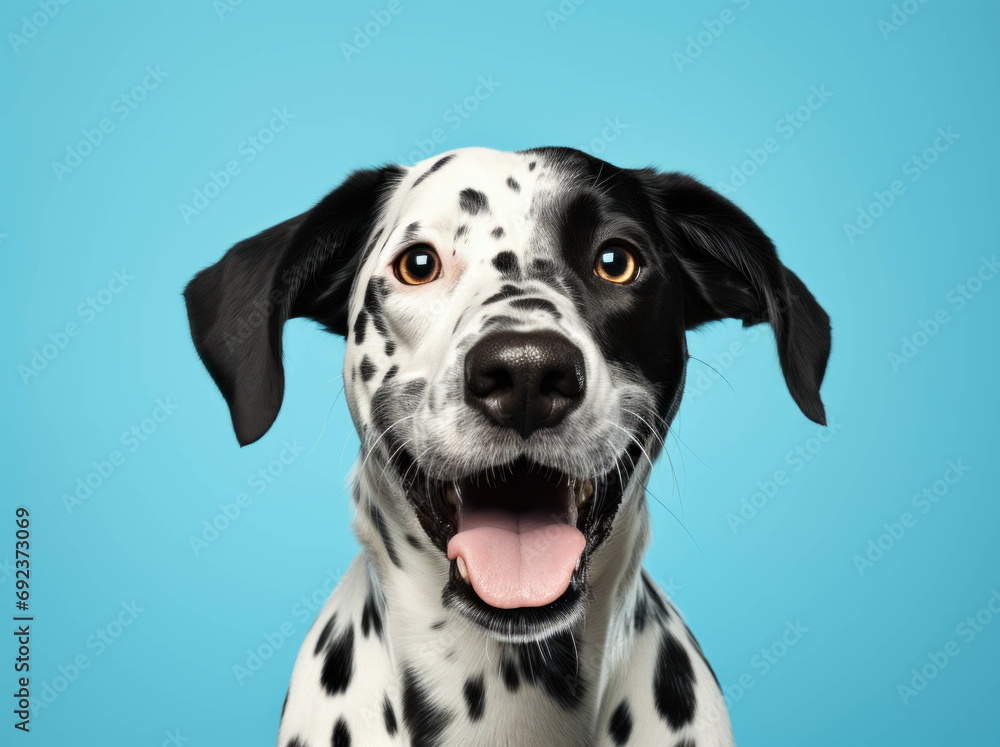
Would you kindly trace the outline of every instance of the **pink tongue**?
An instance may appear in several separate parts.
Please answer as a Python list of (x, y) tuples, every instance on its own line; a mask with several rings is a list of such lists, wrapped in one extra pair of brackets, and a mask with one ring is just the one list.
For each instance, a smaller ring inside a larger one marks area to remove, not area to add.
[(460, 557), (464, 560), (472, 586), (478, 596), (489, 605), (503, 609), (543, 606), (558, 599), (568, 588), (572, 574), (586, 544), (583, 534), (572, 525), (558, 522), (546, 515), (538, 513), (523, 513), (483, 507), (462, 516), (459, 530), (448, 543), (448, 559)]

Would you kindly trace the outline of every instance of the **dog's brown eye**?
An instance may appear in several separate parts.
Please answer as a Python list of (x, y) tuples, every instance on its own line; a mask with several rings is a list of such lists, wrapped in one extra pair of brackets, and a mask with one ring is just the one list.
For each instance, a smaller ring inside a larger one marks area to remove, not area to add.
[(400, 281), (409, 285), (418, 285), (428, 283), (438, 278), (441, 270), (441, 263), (436, 251), (428, 244), (418, 244), (406, 250), (394, 261), (394, 271)]
[(639, 265), (634, 255), (630, 250), (617, 246), (609, 246), (599, 250), (595, 264), (595, 274), (605, 280), (619, 284), (626, 283), (636, 278), (639, 272)]

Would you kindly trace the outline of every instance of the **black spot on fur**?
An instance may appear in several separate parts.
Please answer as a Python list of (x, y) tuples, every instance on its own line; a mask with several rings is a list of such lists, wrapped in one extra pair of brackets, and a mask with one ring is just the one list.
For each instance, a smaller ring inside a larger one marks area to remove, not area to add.
[(368, 314), (363, 308), (357, 316), (354, 326), (354, 340), (355, 344), (360, 344), (364, 341)]
[(470, 720), (474, 722), (479, 720), (483, 715), (485, 707), (485, 701), (484, 678), (482, 674), (477, 677), (471, 678), (467, 680), (463, 688), (463, 692)]
[(332, 640), (327, 651), (321, 674), (321, 682), (326, 692), (332, 696), (346, 691), (351, 681), (354, 671), (354, 632), (353, 625), (349, 625), (340, 636)]
[(447, 621), (441, 620), (443, 621), (438, 621), (432, 624), (431, 628), (435, 630), (439, 630), (443, 628), (445, 626), (446, 622)]
[(696, 742), (692, 739), (684, 739), (677, 743), (676, 743), (675, 747), (696, 747)]
[(517, 257), (512, 251), (502, 251), (495, 256), (492, 262), (493, 266), (505, 277), (515, 280), (521, 280), (521, 271), (519, 262)]
[(670, 618), (669, 612), (659, 592), (643, 570), (642, 577), (642, 586), (638, 591), (634, 613), (634, 625), (636, 632), (642, 633), (648, 621), (655, 622), (662, 627)]
[(440, 743), (441, 734), (452, 719), (452, 715), (432, 702), (423, 686), (419, 683), (417, 673), (412, 669), (406, 669), (403, 676), (402, 713), (403, 721), (410, 732), (412, 743), (424, 747), (433, 747)]
[(379, 239), (383, 233), (384, 228), (379, 228), (377, 232), (374, 234), (366, 252), (366, 256), (370, 254), (374, 250), (377, 243)]
[(308, 745), (305, 741), (295, 737), (287, 742), (286, 747), (308, 747)]
[(529, 163), (528, 167), (529, 171), (533, 171), (536, 167), (536, 163), (537, 162), (533, 161)]
[(525, 291), (519, 287), (509, 284), (504, 284), (499, 292), (485, 300), (482, 305), (486, 305), (510, 298), (518, 296), (524, 295)]
[(423, 549), (417, 537), (412, 534), (408, 533), (405, 536), (406, 541), (413, 547), (416, 549)]
[(367, 382), (371, 380), (375, 374), (377, 369), (369, 357), (365, 355), (362, 360), (360, 366), (360, 371), (363, 382)]
[(491, 232), (491, 236), (497, 239), (503, 238), (505, 234), (503, 227), (497, 225)]
[(385, 354), (390, 357), (394, 354), (396, 347), (396, 343), (392, 340), (386, 340), (385, 347)]
[(287, 706), (290, 690), (288, 690), (284, 699), (281, 711), (281, 715), (279, 721), (279, 725), (285, 714)]
[(462, 190), (459, 196), (459, 203), (462, 210), (472, 215), (476, 215), (489, 210), (489, 206), (487, 198), (482, 192), (469, 188)]
[(712, 675), (717, 685), (721, 691), (721, 685), (712, 667), (707, 660), (701, 647), (689, 628), (685, 625), (688, 638), (691, 643)]
[(383, 704), (383, 716), (387, 732), (388, 732), (389, 736), (394, 736), (397, 731), (397, 722), (393, 707), (387, 695), (386, 694)]
[(694, 691), (694, 674), (690, 658), (686, 650), (668, 630), (664, 630), (658, 653), (654, 676), (653, 687), (654, 702), (659, 715), (666, 720), (675, 731), (692, 721), (696, 706)]
[(417, 186), (428, 177), (445, 165), (456, 156), (452, 154), (442, 157), (437, 161), (425, 172), (416, 179), (413, 184), (413, 188)]
[(462, 224), (457, 230), (455, 236), (455, 240), (459, 239), (466, 235), (469, 229), (468, 225)]
[(366, 639), (369, 635), (369, 631), (373, 631), (377, 637), (381, 639), (382, 635), (383, 625), (380, 607), (370, 590), (363, 607), (361, 622), (362, 633)]
[(507, 690), (512, 693), (518, 690), (520, 683), (516, 664), (513, 659), (508, 658), (504, 658), (501, 664), (501, 675)]
[(398, 365), (392, 365), (387, 371), (383, 378), (383, 383), (393, 378), (398, 373), (399, 367)]
[(518, 655), (520, 674), (523, 678), (539, 687), (563, 708), (568, 710), (576, 708), (581, 704), (585, 690), (585, 682), (579, 671), (580, 662), (576, 646), (570, 633), (564, 632), (553, 635), (540, 644), (535, 643), (512, 646)]
[(408, 243), (414, 240), (420, 231), (420, 221), (415, 221), (407, 226), (402, 237), (402, 243)]
[(373, 324), (378, 332), (383, 336), (387, 336), (387, 326), (384, 317), (383, 305), (385, 296), (387, 292), (386, 285), (386, 279), (383, 277), (375, 277), (370, 280), (366, 290), (363, 306), (370, 316)]
[(314, 652), (314, 655), (318, 655), (324, 648), (328, 640), (335, 623), (336, 615), (333, 614), (322, 630), (317, 641)]
[(515, 180), (513, 176), (509, 176), (506, 181), (507, 186), (511, 189), (516, 193), (520, 192), (520, 187), (519, 183)]
[(391, 562), (398, 567), (403, 567), (395, 548), (393, 540), (390, 534), (385, 520), (377, 506), (371, 504), (369, 508), (369, 513), (372, 521), (375, 525)]
[(511, 306), (515, 308), (529, 310), (539, 310), (551, 313), (557, 320), (561, 318), (561, 314), (553, 303), (546, 299), (532, 297), (530, 298), (519, 298), (511, 302)]
[(624, 699), (616, 708), (611, 715), (608, 725), (609, 734), (616, 745), (625, 745), (629, 739), (633, 726), (632, 717), (627, 703)]
[(337, 720), (334, 728), (331, 740), (331, 747), (350, 747), (351, 743), (350, 733), (346, 723), (342, 717)]

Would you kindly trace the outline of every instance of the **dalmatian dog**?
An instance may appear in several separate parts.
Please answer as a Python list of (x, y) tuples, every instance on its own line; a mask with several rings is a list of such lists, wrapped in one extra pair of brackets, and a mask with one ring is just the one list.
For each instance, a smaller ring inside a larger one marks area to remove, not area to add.
[(362, 446), (352, 479), (356, 534), (362, 547), (304, 640), (281, 714), (278, 747), (366, 745), (658, 745), (716, 747), (735, 744), (718, 681), (681, 615), (640, 566), (650, 537), (645, 485), (685, 389), (686, 331), (725, 317), (771, 325), (784, 378), (796, 404), (813, 422), (826, 422), (819, 391), (830, 350), (830, 319), (798, 277), (782, 264), (766, 234), (734, 204), (687, 175), (619, 168), (576, 150), (551, 147), (512, 153), (477, 148), (457, 149), (416, 165), (357, 171), (310, 210), (243, 241), (193, 279), (184, 293), (195, 347), (228, 404), (239, 444), (261, 439), (277, 417), (283, 398), (282, 328), (293, 317), (307, 317), (347, 340), (342, 380)]

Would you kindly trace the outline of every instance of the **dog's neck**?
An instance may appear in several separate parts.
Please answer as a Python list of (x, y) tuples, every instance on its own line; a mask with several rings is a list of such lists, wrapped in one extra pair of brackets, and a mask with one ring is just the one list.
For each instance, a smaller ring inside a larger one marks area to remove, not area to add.
[(589, 722), (595, 717), (608, 681), (617, 666), (625, 666), (628, 652), (623, 649), (631, 637), (622, 634), (631, 621), (641, 586), (641, 563), (649, 538), (648, 513), (643, 493), (649, 469), (636, 469), (623, 498), (611, 532), (594, 554), (588, 578), (590, 590), (585, 616), (569, 632), (537, 642), (514, 644), (497, 641), (493, 634), (442, 605), (442, 592), (449, 575), (449, 561), (429, 540), (398, 486), (374, 458), (364, 461), (354, 475), (354, 498), (356, 505), (355, 530), (361, 542), (369, 595), (380, 605), (388, 660), (397, 682), (402, 683), (411, 672), (442, 681), (467, 672), (503, 672), (505, 667), (518, 669), (518, 658), (541, 656), (542, 665), (521, 662), (520, 669), (541, 668), (556, 679), (546, 683), (532, 682), (546, 690), (563, 707), (557, 711)]

